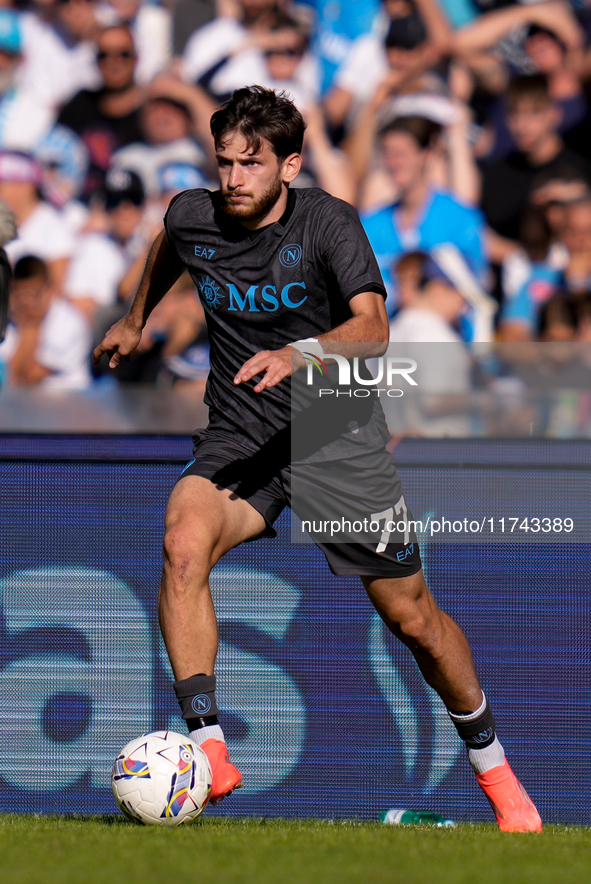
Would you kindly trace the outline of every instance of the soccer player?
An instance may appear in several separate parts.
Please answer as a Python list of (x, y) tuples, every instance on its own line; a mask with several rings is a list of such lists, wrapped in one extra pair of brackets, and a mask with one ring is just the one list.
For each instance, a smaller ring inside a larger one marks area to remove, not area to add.
[[(128, 315), (112, 327), (94, 353), (95, 362), (106, 352), (113, 368), (137, 346), (150, 311), (187, 266), (200, 294), (209, 327), (211, 369), (205, 398), (210, 410), (210, 426), (195, 439), (194, 455), (173, 490), (167, 507), (163, 574), (159, 602), (160, 624), (176, 680), (173, 686), (192, 739), (207, 753), (213, 774), (212, 801), (218, 801), (242, 784), (240, 772), (231, 764), (217, 714), (214, 668), (218, 640), (216, 619), (208, 584), (209, 572), (226, 552), (247, 540), (274, 535), (272, 524), (290, 500), (290, 463), (271, 457), (274, 440), (284, 435), (290, 419), (290, 375), (306, 365), (301, 351), (321, 354), (324, 342), (388, 342), (384, 286), (374, 257), (355, 209), (317, 189), (289, 189), (299, 172), (305, 124), (297, 108), (283, 95), (256, 86), (240, 89), (210, 119), (219, 168), (220, 190), (213, 193), (200, 189), (183, 192), (172, 201), (165, 217), (165, 228), (153, 243), (139, 288)], [(508, 765), (496, 734), (494, 716), (480, 687), (467, 641), (459, 627), (438, 608), (424, 580), (417, 544), (394, 542), (377, 544), (318, 543), (334, 573), (359, 575), (371, 601), (391, 631), (410, 648), (427, 682), (439, 693), (468, 749), (470, 761), (503, 831), (540, 831), (542, 820)], [(383, 446), (368, 437), (355, 463), (391, 504), (404, 502), (399, 478)]]

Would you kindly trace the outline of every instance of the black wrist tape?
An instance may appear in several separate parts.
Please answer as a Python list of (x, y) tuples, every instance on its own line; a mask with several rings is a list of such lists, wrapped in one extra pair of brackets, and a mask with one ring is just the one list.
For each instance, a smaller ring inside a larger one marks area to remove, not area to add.
[(217, 716), (218, 710), (215, 694), (216, 680), (215, 675), (196, 675), (186, 679), (174, 682), (173, 685), (181, 711), (182, 717), (187, 721), (193, 719), (205, 719)]
[(487, 699), (485, 708), (481, 714), (475, 719), (468, 721), (462, 721), (462, 718), (451, 714), (449, 715), (460, 737), (466, 744), (468, 748), (479, 749), (484, 748), (494, 742), (496, 725), (494, 716)]

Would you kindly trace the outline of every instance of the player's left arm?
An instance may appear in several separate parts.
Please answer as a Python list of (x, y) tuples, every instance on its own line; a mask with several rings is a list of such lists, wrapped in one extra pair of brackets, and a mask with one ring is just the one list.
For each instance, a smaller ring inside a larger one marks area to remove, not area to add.
[[(356, 295), (348, 301), (352, 316), (340, 325), (318, 337), (318, 342), (361, 344), (358, 354), (353, 351), (357, 348), (352, 347), (347, 355), (379, 355), (367, 352), (367, 342), (386, 345), (389, 339), (389, 326), (387, 313), (383, 296), (376, 292), (368, 291)], [(238, 384), (248, 381), (257, 375), (264, 374), (254, 388), (257, 393), (274, 386), (284, 379), (306, 365), (305, 359), (299, 351), (289, 345), (278, 350), (270, 351), (261, 351), (244, 363), (234, 378), (234, 383)]]

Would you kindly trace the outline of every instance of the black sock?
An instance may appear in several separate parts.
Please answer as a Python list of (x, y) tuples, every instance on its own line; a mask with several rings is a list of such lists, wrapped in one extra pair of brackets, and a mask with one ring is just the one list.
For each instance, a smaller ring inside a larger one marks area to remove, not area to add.
[(174, 682), (173, 685), (181, 710), (182, 717), (186, 722), (189, 732), (200, 729), (204, 727), (218, 724), (218, 709), (215, 695), (216, 679), (214, 675), (197, 674), (189, 678)]
[(495, 719), (487, 699), (484, 698), (484, 709), (474, 717), (475, 713), (464, 713), (448, 711), (451, 719), (454, 724), (459, 735), (469, 749), (482, 749), (493, 743), (496, 735), (496, 726)]

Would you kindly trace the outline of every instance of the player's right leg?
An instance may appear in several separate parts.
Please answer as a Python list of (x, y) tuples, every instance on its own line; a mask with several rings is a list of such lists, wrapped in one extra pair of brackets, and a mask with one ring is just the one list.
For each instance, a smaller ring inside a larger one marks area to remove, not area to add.
[(491, 806), (501, 830), (509, 832), (539, 832), (542, 828), (542, 821), (532, 801), (510, 767), (497, 736), (494, 716), (480, 687), (467, 639), (457, 624), (437, 606), (420, 570), (410, 577), (377, 578), (362, 577), (369, 598), (387, 626), (411, 651), (426, 681), (441, 697), (460, 736), (466, 743), (469, 758), (479, 783)]
[(212, 802), (216, 802), (241, 785), (241, 777), (237, 769), (230, 763), (222, 731), (218, 724), (215, 691), (214, 665), (218, 644), (217, 624), (209, 587), (209, 576), (213, 567), (225, 553), (242, 542), (257, 536), (265, 529), (265, 519), (253, 506), (226, 489), (221, 488), (203, 476), (189, 475), (182, 478), (174, 488), (167, 507), (164, 546), (164, 566), (159, 598), (159, 616), (161, 629), (175, 677), (175, 691), (192, 738), (201, 745), (208, 757), (213, 775)]

